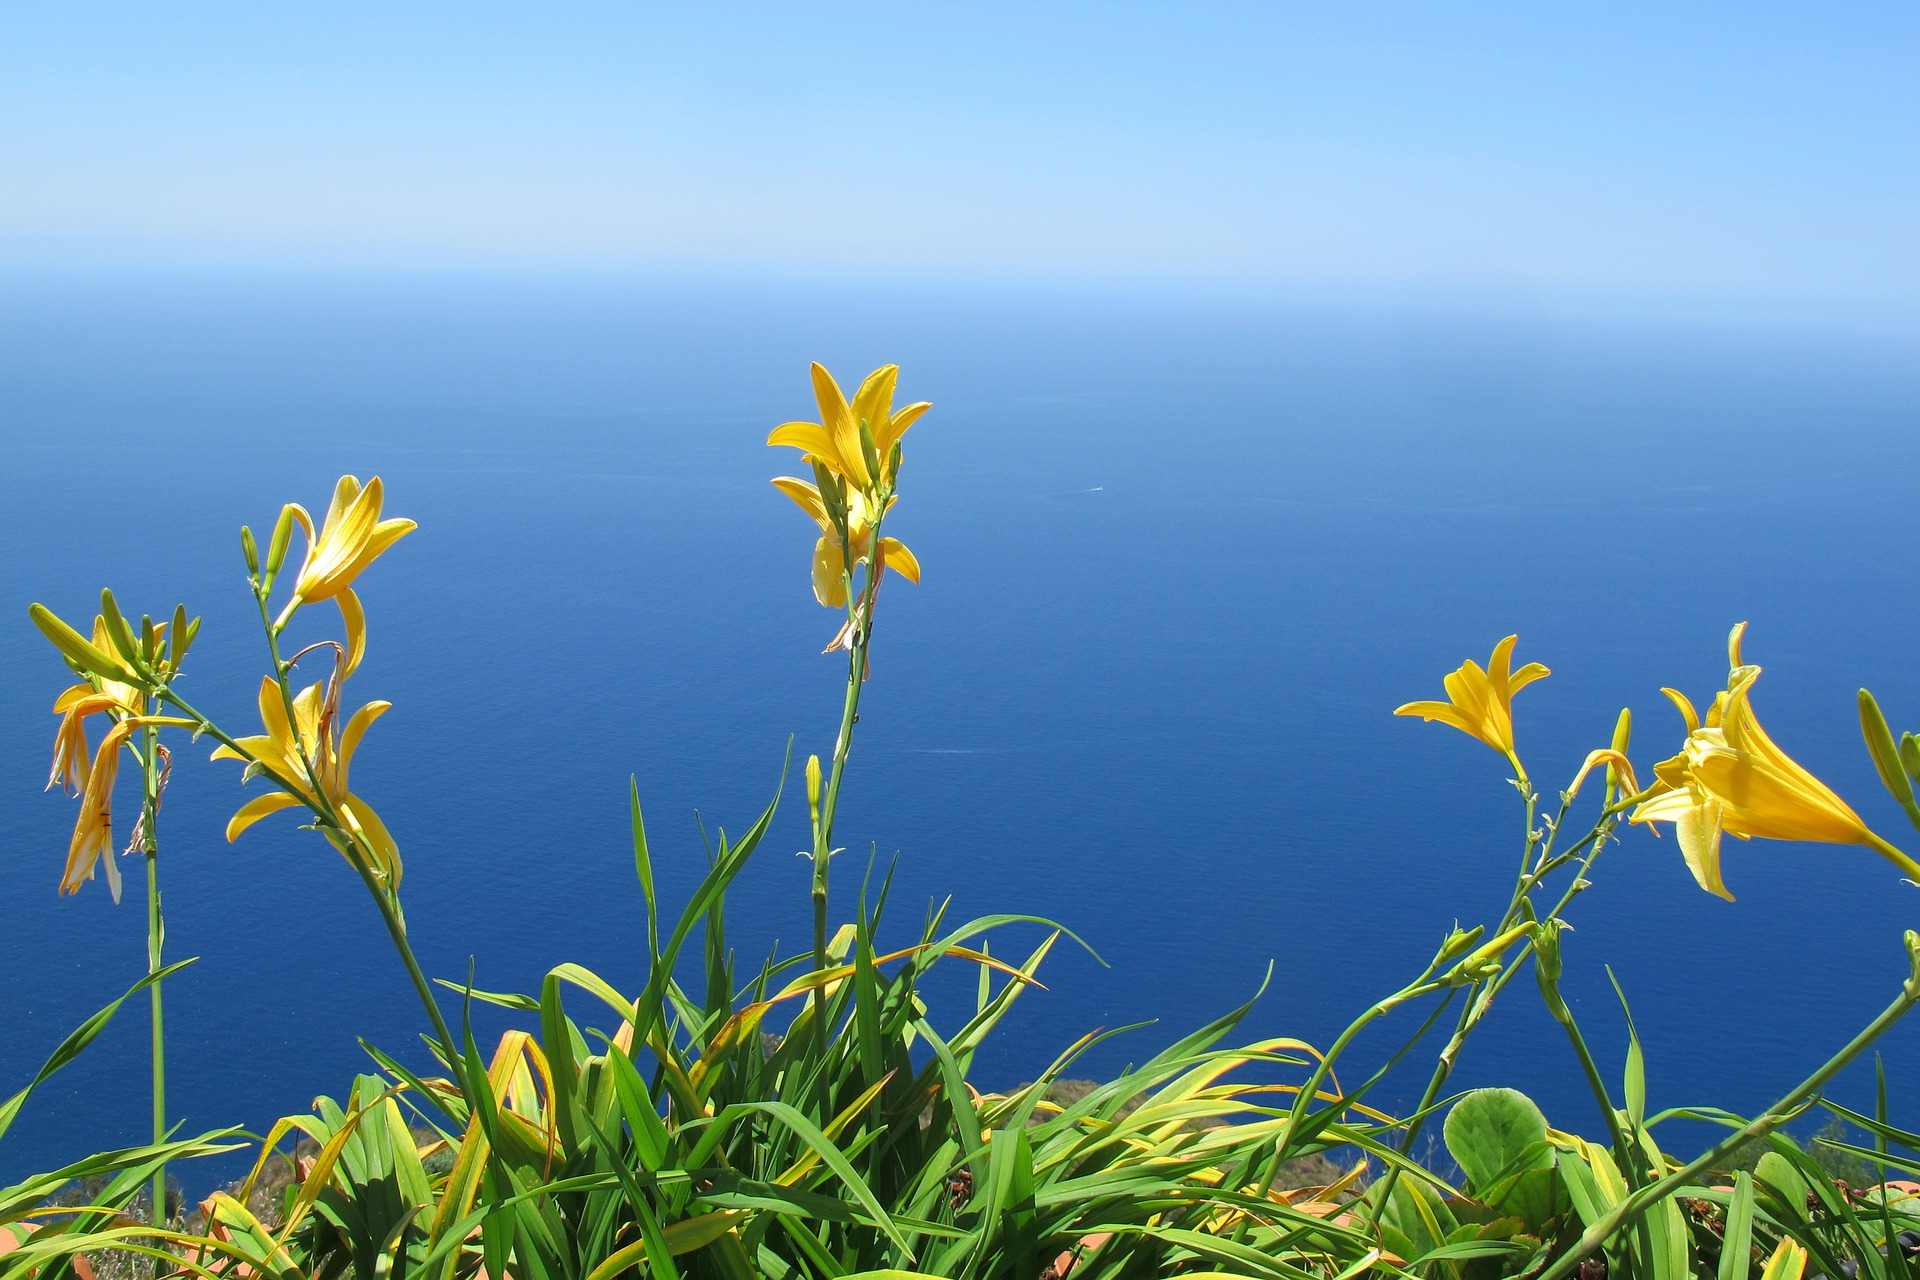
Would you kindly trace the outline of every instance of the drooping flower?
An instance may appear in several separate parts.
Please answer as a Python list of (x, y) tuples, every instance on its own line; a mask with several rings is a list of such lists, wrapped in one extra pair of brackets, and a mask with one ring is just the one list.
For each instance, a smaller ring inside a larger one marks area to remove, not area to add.
[(1506, 756), (1524, 783), (1528, 776), (1515, 751), (1511, 705), (1512, 695), (1534, 681), (1551, 674), (1547, 667), (1535, 661), (1515, 671), (1509, 670), (1517, 635), (1508, 635), (1495, 646), (1486, 669), (1470, 658), (1442, 679), (1448, 701), (1414, 701), (1399, 706), (1393, 714), (1449, 724)]
[[(84, 723), (86, 713), (56, 700), (54, 711), (62, 716), (56, 732), (49, 778), (45, 789), (62, 788), (68, 796), (77, 796), (84, 790), (90, 770), (91, 753)], [(84, 686), (90, 696), (94, 693), (89, 686)]]
[(137, 722), (131, 716), (116, 723), (102, 739), (87, 774), (60, 888), (61, 894), (76, 894), (82, 885), (93, 878), (97, 867), (104, 865), (110, 893), (115, 904), (120, 901), (122, 880), (114, 858), (111, 808), (112, 794), (118, 771), (120, 751)]
[(308, 546), (294, 586), (296, 601), (311, 603), (333, 598), (341, 611), (348, 639), (345, 671), (348, 675), (358, 666), (365, 650), (365, 615), (352, 584), (367, 567), (397, 541), (418, 526), (413, 520), (401, 518), (382, 519), (383, 487), (379, 476), (372, 477), (363, 488), (353, 474), (340, 477), (323, 523), (317, 532), (310, 513), (298, 503), (286, 506), (304, 530)]
[(1577, 795), (1589, 774), (1597, 767), (1604, 766), (1611, 771), (1609, 778), (1610, 785), (1617, 783), (1623, 796), (1631, 798), (1639, 792), (1637, 775), (1630, 759), (1622, 752), (1613, 748), (1601, 748), (1590, 751), (1567, 790), (1568, 795)]
[[(848, 482), (851, 487), (871, 495), (893, 485), (892, 450), (911, 425), (932, 407), (928, 402), (915, 402), (896, 411), (893, 406), (899, 366), (888, 363), (868, 375), (850, 404), (827, 369), (816, 362), (810, 366), (813, 386), (821, 414), (821, 422), (792, 421), (777, 426), (768, 437), (769, 446), (794, 446)], [(863, 424), (873, 445), (873, 457), (880, 474), (868, 465), (868, 455), (860, 434)]]
[(1762, 668), (1741, 662), (1744, 621), (1729, 634), (1729, 688), (1716, 696), (1703, 722), (1683, 694), (1663, 689), (1681, 711), (1689, 730), (1682, 752), (1655, 766), (1659, 792), (1635, 807), (1632, 823), (1672, 822), (1687, 867), (1704, 890), (1731, 901), (1721, 870), (1721, 836), (1865, 845), (1892, 859), (1912, 876), (1920, 870), (1868, 827), (1856, 812), (1830, 788), (1782, 750), (1758, 723), (1750, 698)]
[(249, 827), (273, 813), (304, 804), (330, 807), (373, 860), (373, 868), (390, 888), (398, 888), (402, 870), (397, 846), (380, 816), (350, 789), (350, 765), (366, 729), (392, 706), (388, 701), (371, 701), (354, 712), (342, 729), (338, 717), (339, 678), (308, 686), (293, 699), (293, 716), (290, 722), (277, 683), (270, 677), (263, 677), (258, 702), (265, 733), (236, 740), (240, 750), (222, 745), (211, 758), (258, 762), (297, 792), (281, 790), (260, 795), (242, 805), (229, 820), (225, 834), (230, 843)]
[[(847, 538), (843, 540), (815, 484), (793, 477), (775, 477), (772, 482), (811, 518), (820, 530), (812, 560), (812, 586), (817, 602), (826, 607), (844, 608), (848, 601), (848, 566), (865, 563), (874, 557), (874, 507), (859, 489), (848, 489)], [(922, 575), (917, 557), (897, 538), (883, 535), (878, 541), (877, 573), (891, 569), (917, 585)], [(898, 498), (892, 498), (888, 503), (889, 511)]]
[[(145, 696), (134, 686), (96, 675), (67, 688), (56, 699), (51, 710), (62, 717), (56, 732), (52, 765), (46, 790), (62, 785), (69, 796), (80, 793), (86, 785), (90, 759), (84, 719), (104, 711), (118, 717), (140, 715), (144, 709)], [(95, 617), (91, 643), (105, 651), (111, 651), (104, 618)], [(158, 652), (166, 628), (163, 622), (152, 626), (152, 647)]]
[[(66, 688), (54, 701), (52, 710), (61, 717), (56, 733), (47, 790), (59, 787), (81, 799), (60, 888), (65, 895), (77, 892), (103, 861), (110, 892), (116, 904), (121, 897), (121, 877), (113, 856), (111, 801), (119, 765), (119, 755), (144, 708), (144, 694), (131, 685), (96, 676)], [(90, 753), (85, 722), (89, 716), (105, 713), (117, 721), (95, 750)], [(91, 642), (104, 652), (111, 652), (104, 619), (95, 618)], [(152, 638), (157, 650), (165, 625), (154, 624)]]

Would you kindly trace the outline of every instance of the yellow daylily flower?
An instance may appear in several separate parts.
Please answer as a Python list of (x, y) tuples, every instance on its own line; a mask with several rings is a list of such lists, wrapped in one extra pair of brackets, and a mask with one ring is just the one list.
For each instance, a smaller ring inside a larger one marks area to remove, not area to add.
[(294, 586), (294, 601), (281, 616), (283, 621), (298, 604), (334, 599), (341, 611), (348, 639), (345, 672), (350, 675), (358, 666), (365, 650), (365, 613), (352, 585), (362, 571), (397, 541), (418, 526), (414, 520), (400, 518), (381, 519), (384, 486), (377, 475), (363, 487), (353, 474), (340, 477), (323, 523), (317, 532), (310, 513), (298, 503), (287, 504), (287, 509), (306, 533), (307, 549)]
[(82, 885), (93, 878), (96, 868), (104, 864), (110, 894), (116, 904), (121, 898), (122, 879), (114, 858), (111, 809), (112, 794), (119, 766), (120, 750), (137, 723), (131, 716), (116, 723), (102, 739), (88, 772), (59, 890), (63, 894), (76, 894)]
[[(844, 608), (847, 603), (847, 547), (826, 508), (817, 485), (794, 477), (776, 477), (771, 482), (813, 519), (821, 532), (816, 542), (812, 564), (813, 589), (817, 602), (826, 607)], [(853, 566), (868, 562), (874, 556), (874, 507), (859, 489), (848, 490), (847, 528)], [(879, 553), (878, 572), (891, 569), (918, 585), (922, 573), (916, 556), (898, 539), (885, 535), (878, 540)], [(888, 500), (889, 511), (897, 500), (897, 496)]]
[(1636, 823), (1672, 822), (1688, 868), (1704, 890), (1731, 901), (1721, 870), (1721, 836), (1864, 845), (1887, 857), (1911, 877), (1920, 879), (1920, 867), (1871, 830), (1843, 799), (1780, 748), (1762, 728), (1753, 710), (1750, 694), (1762, 668), (1740, 661), (1744, 621), (1729, 636), (1729, 687), (1717, 697), (1703, 722), (1683, 695), (1663, 689), (1675, 701), (1690, 729), (1682, 752), (1656, 766), (1661, 790), (1636, 807), (1630, 820)]
[(1523, 784), (1528, 776), (1515, 751), (1511, 705), (1512, 696), (1525, 686), (1550, 674), (1549, 668), (1535, 661), (1515, 671), (1510, 670), (1512, 653), (1517, 643), (1517, 635), (1508, 635), (1495, 646), (1486, 669), (1470, 658), (1442, 680), (1449, 701), (1414, 701), (1399, 706), (1393, 714), (1449, 724), (1506, 756)]
[(374, 869), (391, 888), (397, 889), (402, 870), (396, 843), (378, 814), (349, 788), (351, 761), (368, 727), (392, 706), (386, 701), (371, 701), (354, 712), (342, 729), (338, 722), (339, 679), (310, 685), (293, 698), (293, 720), (288, 719), (277, 683), (263, 676), (258, 701), (265, 734), (236, 739), (241, 751), (222, 744), (211, 759), (256, 760), (295, 788), (297, 795), (281, 790), (254, 797), (234, 813), (225, 830), (229, 842), (263, 818), (281, 810), (325, 800), (373, 859)]
[[(891, 457), (894, 446), (932, 404), (920, 401), (895, 410), (893, 406), (899, 367), (889, 363), (869, 373), (850, 404), (827, 369), (816, 361), (809, 367), (821, 416), (821, 422), (790, 421), (775, 428), (768, 437), (769, 446), (795, 446), (847, 481), (851, 487), (871, 494), (892, 485)], [(870, 474), (860, 432), (863, 422), (873, 442), (875, 458), (885, 475)]]

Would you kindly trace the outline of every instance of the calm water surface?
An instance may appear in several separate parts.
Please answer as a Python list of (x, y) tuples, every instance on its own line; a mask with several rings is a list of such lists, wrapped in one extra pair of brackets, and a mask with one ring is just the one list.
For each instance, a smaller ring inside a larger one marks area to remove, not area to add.
[[(1416, 968), (1453, 919), (1479, 920), (1505, 900), (1522, 823), (1500, 759), (1462, 736), (1388, 714), (1509, 630), (1555, 673), (1520, 698), (1521, 747), (1537, 779), (1556, 789), (1630, 704), (1646, 761), (1679, 744), (1662, 683), (1705, 695), (1724, 679), (1724, 632), (1745, 617), (1770, 730), (1896, 840), (1905, 827), (1858, 745), (1852, 692), (1868, 681), (1901, 724), (1920, 725), (1912, 556), (1920, 419), (1914, 345), (1811, 328), (1573, 315), (1548, 308), (1313, 305), (1256, 298), (977, 286), (828, 289), (815, 284), (156, 276), (10, 278), (0, 302), (0, 968), (0, 1093), (18, 1086), (71, 1025), (140, 972), (145, 942), (137, 889), (116, 909), (101, 886), (55, 896), (73, 806), (41, 791), (62, 670), (25, 618), (29, 599), (84, 617), (102, 583), (158, 615), (181, 597), (207, 618), (189, 680), (201, 706), (248, 729), (262, 658), (236, 544), (241, 521), (265, 531), (282, 499), (323, 506), (334, 475), (379, 473), (419, 530), (364, 580), (372, 643), (357, 694), (393, 700), (354, 770), (407, 853), (406, 907), (430, 971), (520, 990), (566, 959), (637, 987), (643, 915), (624, 835), (626, 777), (639, 776), (667, 900), (677, 907), (704, 867), (696, 820), (741, 830), (770, 796), (789, 733), (801, 752), (830, 748), (842, 668), (816, 652), (834, 625), (806, 589), (812, 529), (765, 481), (792, 461), (760, 444), (771, 423), (810, 414), (805, 362), (818, 357), (848, 376), (897, 358), (906, 394), (938, 405), (913, 434), (897, 530), (926, 566), (923, 586), (890, 585), (841, 827), (847, 845), (898, 856), (896, 929), (949, 893), (957, 913), (1036, 911), (1072, 924), (1108, 962), (1061, 950), (982, 1067), (1010, 1085), (1089, 1028), (1160, 1018), (1087, 1062), (1109, 1071), (1248, 996), (1276, 968), (1245, 1034), (1330, 1035)], [(1617, 1063), (1623, 1027), (1601, 966), (1610, 962), (1633, 1001), (1657, 1104), (1762, 1105), (1882, 1006), (1904, 976), (1899, 932), (1920, 919), (1920, 899), (1865, 851), (1765, 844), (1729, 847), (1730, 906), (1695, 890), (1672, 845), (1634, 832), (1602, 861), (1567, 946), (1569, 987), (1593, 1042)], [(191, 1127), (266, 1122), (345, 1086), (366, 1061), (355, 1039), (406, 1049), (419, 1015), (358, 880), (288, 818), (224, 843), (239, 776), (183, 747), (164, 817), (169, 953), (203, 958), (168, 987), (174, 1109)], [(0, 1179), (144, 1132), (144, 1009), (130, 1009), (88, 1056), (35, 1099), (0, 1149)], [(1523, 1086), (1561, 1126), (1596, 1131), (1600, 1120), (1529, 982), (1518, 982), (1473, 1045), (1458, 1078)], [(729, 909), (742, 951), (808, 938), (804, 808), (788, 805)], [(1920, 1064), (1920, 1023), (1886, 1042), (1896, 1080)], [(1416, 1093), (1423, 1065), (1382, 1100)]]

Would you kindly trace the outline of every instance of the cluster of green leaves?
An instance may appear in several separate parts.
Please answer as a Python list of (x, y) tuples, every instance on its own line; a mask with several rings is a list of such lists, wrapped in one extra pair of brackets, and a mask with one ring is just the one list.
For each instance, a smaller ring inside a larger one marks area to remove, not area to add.
[[(1295, 1087), (1274, 1079), (1310, 1062), (1292, 1041), (1221, 1048), (1248, 1008), (1243, 1005), (1063, 1106), (1048, 1091), (1094, 1045), (1128, 1028), (1082, 1035), (1028, 1086), (984, 1095), (969, 1083), (975, 1057), (1067, 931), (1034, 917), (986, 916), (951, 928), (935, 908), (909, 945), (879, 949), (889, 881), (863, 887), (856, 918), (834, 935), (828, 968), (813, 971), (809, 955), (766, 961), (743, 978), (724, 929), (726, 891), (767, 833), (772, 806), (735, 842), (722, 833), (707, 874), (670, 928), (657, 910), (649, 849), (636, 795), (632, 832), (654, 966), (647, 987), (632, 998), (578, 965), (552, 969), (536, 995), (462, 991), (528, 1018), (484, 1060), (468, 1029), (463, 1057), (428, 1079), (375, 1049), (383, 1074), (361, 1077), (345, 1101), (281, 1122), (260, 1159), (296, 1130), (312, 1144), (271, 1228), (249, 1205), (249, 1186), (210, 1201), (209, 1257), (238, 1258), (271, 1277), (371, 1275), (606, 1280), (611, 1276), (830, 1277), (910, 1273), (944, 1277), (1229, 1274), (1293, 1277), (1364, 1268), (1382, 1257), (1367, 1233), (1337, 1221), (1341, 1187), (1249, 1195), (1249, 1172), (1273, 1157), (1339, 1148), (1405, 1164), (1411, 1180), (1438, 1181), (1382, 1143), (1392, 1120), (1353, 1112), (1334, 1094), (1291, 1136), (1284, 1121)], [(938, 1029), (918, 991), (936, 966), (958, 962), (977, 970), (974, 1005), (957, 1027)], [(1012, 925), (1039, 930), (1038, 943), (1012, 963), (992, 954), (989, 938)], [(568, 993), (585, 993), (595, 1013), (577, 1021)], [(828, 1036), (817, 1036), (815, 992), (823, 992)]]
[[(1813, 1269), (1803, 1274), (1899, 1280), (1920, 1274), (1920, 1189), (1887, 1182), (1887, 1169), (1920, 1170), (1920, 1137), (1835, 1104), (1824, 1104), (1871, 1135), (1872, 1147), (1823, 1136), (1809, 1149), (1776, 1132), (1767, 1136), (1754, 1170), (1733, 1172), (1727, 1182), (1677, 1187), (1633, 1227), (1612, 1238), (1584, 1272), (1665, 1280), (1737, 1280), (1778, 1274), (1783, 1242), (1805, 1254)], [(1447, 1150), (1461, 1171), (1463, 1186), (1458, 1193), (1442, 1193), (1428, 1183), (1399, 1182), (1379, 1215), (1383, 1242), (1402, 1255), (1422, 1253), (1438, 1266), (1428, 1274), (1459, 1279), (1536, 1275), (1544, 1261), (1575, 1247), (1581, 1232), (1648, 1178), (1678, 1165), (1638, 1129), (1639, 1158), (1624, 1170), (1607, 1146), (1552, 1129), (1530, 1098), (1509, 1088), (1471, 1091), (1451, 1108), (1444, 1130)], [(1823, 1145), (1843, 1151), (1875, 1173), (1872, 1186), (1852, 1187), (1831, 1175)], [(1684, 1118), (1740, 1127), (1748, 1121), (1724, 1112), (1686, 1108), (1654, 1117), (1654, 1122)]]
[[(1690, 1108), (1646, 1117), (1644, 1064), (1631, 1019), (1615, 1141), (1603, 1145), (1552, 1129), (1534, 1103), (1512, 1090), (1480, 1089), (1447, 1103), (1443, 1134), (1458, 1186), (1397, 1151), (1406, 1124), (1362, 1104), (1379, 1073), (1349, 1092), (1333, 1078), (1309, 1100), (1296, 1082), (1317, 1057), (1304, 1042), (1282, 1039), (1227, 1046), (1250, 1001), (1065, 1102), (1053, 1090), (1090, 1048), (1134, 1026), (1083, 1034), (1031, 1083), (995, 1094), (974, 1087), (974, 1060), (1014, 1003), (1038, 986), (1041, 963), (1070, 932), (1038, 917), (991, 916), (951, 927), (936, 907), (904, 946), (881, 946), (890, 877), (863, 885), (854, 919), (834, 934), (825, 970), (806, 952), (741, 970), (725, 929), (727, 892), (766, 837), (779, 796), (736, 841), (721, 831), (704, 877), (677, 918), (661, 912), (636, 787), (631, 827), (652, 975), (636, 996), (573, 964), (554, 967), (535, 994), (494, 993), (448, 982), (469, 1004), (458, 1058), (426, 1037), (439, 1069), (423, 1074), (369, 1045), (379, 1071), (268, 1132), (247, 1182), (208, 1199), (198, 1232), (146, 1228), (127, 1212), (156, 1163), (235, 1150), (237, 1130), (92, 1157), (0, 1191), (0, 1224), (34, 1218), (43, 1228), (0, 1262), (0, 1275), (53, 1275), (79, 1255), (127, 1249), (197, 1276), (513, 1278), (866, 1277), (1412, 1276), (1465, 1280), (1536, 1274), (1639, 1186), (1679, 1167), (1653, 1143), (1651, 1128), (1671, 1118), (1745, 1124), (1730, 1114)], [(1818, 1154), (1772, 1132), (1755, 1167), (1724, 1184), (1680, 1186), (1599, 1250), (1609, 1275), (1729, 1280), (1769, 1272), (1769, 1248), (1792, 1239), (1827, 1276), (1906, 1277), (1920, 1209), (1880, 1184), (1863, 1194), (1836, 1183)], [(1827, 1136), (1820, 1145), (1874, 1169), (1920, 1174), (1920, 1137), (1889, 1125), (1877, 1116), (1829, 1108), (1872, 1138), (1870, 1147)], [(141, 982), (73, 1032), (30, 1085), (0, 1106), (0, 1135), (37, 1086), (84, 1050), (124, 1001), (174, 969)], [(937, 1023), (921, 993), (936, 966), (970, 965), (975, 997), (957, 1024)], [(1263, 1169), (1316, 1154), (1345, 1174), (1305, 1188), (1260, 1192)], [(503, 1007), (523, 1022), (484, 1056), (472, 1033), (472, 1003)], [(101, 1181), (94, 1203), (50, 1211), (47, 1198), (71, 1178)], [(1038, 939), (1011, 960), (995, 954), (992, 940), (1011, 928)], [(294, 1171), (269, 1205), (257, 1182), (278, 1161)]]
[[(99, 1152), (0, 1189), (0, 1228), (22, 1241), (0, 1260), (0, 1276), (61, 1274), (69, 1269), (72, 1259), (93, 1250), (123, 1249), (173, 1261), (172, 1243), (134, 1220), (136, 1205), (155, 1173), (169, 1162), (224, 1154), (242, 1148), (242, 1129), (226, 1128), (186, 1138)], [(24, 1106), (39, 1088), (78, 1058), (106, 1028), (125, 1002), (195, 962), (188, 958), (149, 974), (83, 1021), (55, 1048), (28, 1084), (0, 1104), (0, 1140), (4, 1138)], [(84, 1204), (52, 1205), (57, 1194), (74, 1183), (96, 1188)]]

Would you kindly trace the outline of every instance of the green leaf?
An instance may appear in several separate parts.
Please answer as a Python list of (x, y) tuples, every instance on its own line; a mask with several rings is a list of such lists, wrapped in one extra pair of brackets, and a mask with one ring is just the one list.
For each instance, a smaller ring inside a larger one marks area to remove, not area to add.
[(1623, 1082), (1626, 1114), (1632, 1127), (1636, 1132), (1644, 1128), (1646, 1109), (1645, 1060), (1642, 1046), (1624, 990), (1609, 966), (1606, 972), (1622, 1007), (1628, 1031), (1628, 1043)]
[(196, 962), (197, 956), (175, 962), (141, 978), (120, 996), (98, 1010), (73, 1030), (49, 1056), (30, 1082), (0, 1105), (0, 1136), (4, 1136), (22, 1107), (37, 1087), (73, 1061), (105, 1028), (128, 998)]
[(1752, 1176), (1743, 1170), (1735, 1174), (1733, 1190), (1728, 1199), (1722, 1248), (1716, 1280), (1746, 1280), (1751, 1270), (1751, 1254), (1754, 1207), (1754, 1188)]
[(659, 932), (656, 893), (650, 853), (637, 783), (637, 776), (630, 774), (630, 825), (636, 872), (644, 896), (647, 918), (647, 936), (651, 961), (657, 964), (659, 957)]
[(1449, 1152), (1466, 1177), (1469, 1191), (1480, 1196), (1502, 1178), (1525, 1171), (1551, 1169), (1555, 1161), (1547, 1142), (1547, 1121), (1536, 1105), (1522, 1093), (1505, 1087), (1471, 1090), (1451, 1109), (1443, 1126), (1443, 1139)]

